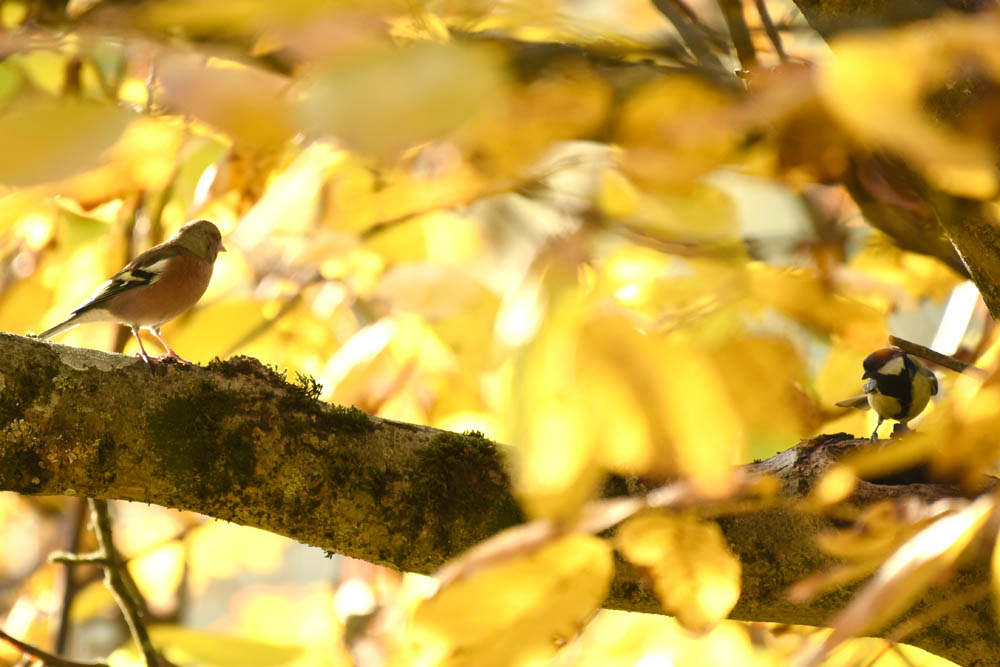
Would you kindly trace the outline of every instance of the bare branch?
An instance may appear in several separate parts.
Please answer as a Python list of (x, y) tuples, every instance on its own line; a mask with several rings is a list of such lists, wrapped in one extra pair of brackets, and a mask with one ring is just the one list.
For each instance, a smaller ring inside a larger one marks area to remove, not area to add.
[(766, 4), (766, 0), (755, 0), (756, 7), (761, 23), (777, 54), (780, 60), (785, 61), (788, 57), (784, 49), (780, 32), (773, 22)]
[(889, 343), (903, 350), (903, 351), (959, 373), (968, 373), (983, 377), (987, 376), (987, 371), (948, 355), (942, 354), (922, 345), (894, 336), (889, 336)]
[(88, 502), (92, 515), (91, 520), (104, 561), (106, 583), (121, 610), (134, 641), (141, 651), (147, 667), (157, 667), (160, 663), (160, 658), (153, 645), (143, 618), (141, 608), (142, 603), (137, 587), (113, 542), (110, 516), (106, 500), (90, 498)]

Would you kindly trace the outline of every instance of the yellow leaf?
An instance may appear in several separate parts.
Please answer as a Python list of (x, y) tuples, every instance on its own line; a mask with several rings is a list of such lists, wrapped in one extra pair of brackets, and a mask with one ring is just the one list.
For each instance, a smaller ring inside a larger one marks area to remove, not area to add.
[[(285, 0), (279, 3), (268, 0), (230, 0), (224, 3), (206, 2), (202, 0), (161, 0), (143, 5), (139, 15), (146, 27), (171, 32), (184, 30), (186, 34), (203, 35), (255, 35), (266, 28), (286, 25), (295, 26), (324, 17), (331, 11), (354, 5), (353, 0), (333, 0), (329, 2), (318, 3), (313, 0)], [(378, 2), (371, 2), (370, 5), (378, 6)]]
[(18, 91), (23, 81), (23, 76), (20, 69), (9, 59), (4, 61), (0, 62), (0, 102), (4, 101)]
[(9, 59), (12, 64), (16, 64), (27, 80), (40, 90), (55, 96), (61, 95), (65, 86), (68, 56), (55, 50), (38, 49), (12, 55)]
[(847, 465), (835, 465), (824, 474), (810, 492), (809, 501), (822, 508), (843, 501), (853, 492), (857, 485), (859, 479)]
[(476, 279), (456, 267), (429, 262), (419, 263), (399, 264), (391, 268), (384, 274), (376, 291), (376, 296), (396, 308), (419, 314), (429, 320), (439, 320), (456, 313), (480, 299), (485, 290)]
[[(754, 459), (765, 458), (787, 447), (787, 443), (805, 435), (818, 424), (818, 407), (803, 389), (807, 376), (805, 362), (791, 341), (777, 336), (754, 333), (746, 333), (741, 336), (726, 337), (711, 353), (718, 366), (725, 371), (719, 374), (727, 388), (733, 404), (749, 433), (751, 449), (748, 457)], [(755, 391), (747, 391), (747, 387), (754, 387)]]
[(225, 355), (230, 348), (254, 329), (263, 325), (266, 321), (262, 312), (262, 304), (254, 300), (234, 298), (199, 306), (166, 325), (163, 332), (164, 337), (179, 354), (192, 360), (207, 361), (214, 357)]
[(484, 667), (537, 663), (550, 658), (560, 646), (573, 638), (596, 611), (606, 596), (614, 569), (610, 545), (604, 540), (589, 535), (575, 534), (564, 537), (537, 550), (450, 584), (419, 606), (415, 613), (408, 654), (400, 654), (392, 664), (403, 665), (413, 664)]
[(639, 197), (635, 188), (621, 172), (609, 169), (601, 173), (598, 196), (598, 204), (605, 215), (611, 218), (619, 218), (631, 216), (638, 208)]
[(993, 595), (994, 609), (1000, 612), (1000, 535), (998, 535), (995, 541), (991, 559), (991, 588)]
[(884, 313), (860, 300), (839, 293), (823, 283), (816, 274), (805, 270), (774, 267), (755, 262), (751, 267), (749, 277), (752, 292), (757, 299), (800, 323), (823, 333), (837, 334), (859, 349), (875, 349), (884, 346), (887, 335)]
[(734, 621), (724, 621), (704, 636), (694, 636), (672, 617), (607, 610), (603, 610), (589, 625), (578, 640), (561, 652), (548, 667), (635, 667), (639, 665), (691, 667), (699, 666), (776, 667), (787, 663), (779, 660), (776, 653), (765, 651), (763, 646), (751, 644), (750, 635), (745, 625)]
[[(198, 631), (174, 625), (156, 625), (148, 628), (154, 645), (172, 662), (179, 664), (189, 664), (210, 665), (214, 667), (277, 667), (286, 665), (304, 654), (306, 648), (299, 646), (274, 644), (214, 633)], [(108, 658), (111, 666), (132, 664), (129, 659), (137, 654), (130, 640), (129, 646), (118, 650)]]
[(797, 664), (812, 667), (819, 664), (826, 655), (846, 639), (871, 632), (883, 626), (908, 608), (930, 586), (955, 566), (959, 558), (978, 535), (993, 514), (996, 507), (996, 496), (984, 495), (957, 512), (949, 513), (933, 522), (910, 539), (886, 560), (871, 579), (865, 584), (848, 605), (833, 618), (830, 624), (834, 630), (821, 645), (804, 656)]
[(617, 549), (632, 563), (647, 572), (652, 579), (654, 590), (665, 611), (674, 616), (687, 628), (701, 632), (706, 631), (727, 616), (739, 598), (741, 581), (741, 565), (730, 550), (717, 524), (700, 521), (692, 516), (671, 514), (664, 512), (651, 512), (633, 518), (620, 527), (614, 541)]
[[(892, 501), (883, 501), (870, 506), (863, 512), (854, 525), (841, 530), (834, 530), (817, 534), (816, 539), (817, 545), (826, 553), (836, 558), (853, 562), (882, 561), (920, 528), (919, 523), (908, 521), (900, 514), (898, 506)], [(845, 466), (839, 466), (834, 470), (845, 470)]]
[(74, 623), (83, 623), (110, 609), (115, 607), (115, 601), (110, 591), (101, 579), (88, 584), (74, 595), (70, 616)]
[(700, 491), (708, 495), (724, 495), (731, 489), (732, 477), (731, 468), (741, 460), (745, 442), (744, 427), (723, 382), (721, 369), (696, 345), (675, 336), (663, 345), (665, 354), (655, 358), (653, 368), (669, 369), (669, 373), (663, 373), (664, 395), (662, 405), (664, 418), (670, 429), (680, 472), (693, 480)]
[(41, 276), (37, 273), (26, 279), (17, 281), (7, 287), (0, 295), (0, 330), (21, 333), (42, 331), (40, 324), (53, 302), (53, 293), (42, 283)]
[(731, 95), (693, 76), (677, 75), (658, 80), (639, 89), (624, 103), (618, 128), (618, 140), (626, 150), (625, 165), (627, 172), (653, 185), (668, 186), (682, 184), (706, 173), (727, 158), (735, 149), (741, 133), (733, 128), (733, 119), (724, 115), (731, 100)]
[(984, 126), (981, 120), (995, 115), (988, 96), (979, 96), (981, 108), (977, 108), (977, 94), (958, 96), (961, 86), (986, 86), (985, 81), (1000, 79), (1000, 56), (995, 48), (1000, 35), (997, 22), (949, 15), (933, 21), (919, 21), (899, 29), (868, 33), (855, 33), (831, 43), (836, 58), (822, 72), (820, 87), (826, 105), (833, 115), (861, 140), (899, 154), (918, 165), (933, 184), (959, 196), (986, 198), (995, 194), (998, 184), (995, 168), (994, 143), (995, 121)]
[(679, 336), (644, 335), (622, 318), (596, 317), (583, 328), (578, 346), (577, 365), (579, 377), (577, 391), (581, 405), (580, 416), (605, 466), (618, 472), (661, 477), (684, 475), (695, 481), (701, 491), (714, 495), (727, 492), (731, 466), (737, 463), (742, 452), (743, 429), (717, 368), (704, 351)]
[(511, 389), (511, 416), (513, 443), (517, 448), (515, 476), (515, 489), (527, 512), (534, 516), (554, 517), (571, 515), (593, 494), (602, 477), (594, 455), (595, 442), (579, 413), (575, 378), (577, 340), (585, 314), (575, 289), (575, 281), (555, 271), (549, 277), (550, 290), (547, 316), (534, 339), (519, 355)]
[(171, 542), (131, 560), (128, 566), (139, 589), (146, 601), (155, 609), (169, 609), (174, 601), (174, 597), (184, 577), (185, 562), (185, 548), (180, 542)]
[(676, 185), (644, 198), (636, 214), (627, 222), (630, 226), (660, 237), (688, 242), (703, 241), (723, 241), (735, 238), (738, 228), (735, 208), (729, 196), (713, 185), (701, 182), (691, 182), (680, 185)]
[(219, 59), (210, 59), (206, 62), (204, 56), (173, 56), (159, 59), (157, 66), (157, 79), (162, 98), (158, 97), (158, 101), (170, 108), (196, 117), (225, 133), (235, 141), (258, 147), (274, 148), (294, 133), (290, 109), (284, 97), (289, 83), (288, 79), (273, 72)]
[(321, 135), (330, 134), (343, 139), (359, 150), (381, 157), (390, 157), (407, 147), (436, 138), (454, 129), (492, 103), (499, 93), (504, 76), (498, 60), (493, 53), (469, 46), (443, 45), (424, 42), (404, 48), (372, 50), (339, 61), (327, 68), (312, 75), (303, 83), (299, 109), (307, 130)]
[(520, 174), (526, 165), (559, 141), (583, 137), (597, 131), (606, 120), (612, 108), (613, 92), (607, 82), (594, 72), (592, 67), (582, 62), (566, 61), (553, 64), (544, 76), (521, 86), (511, 86), (506, 96), (458, 134), (467, 153), (481, 156), (494, 172), (501, 174)]
[(75, 173), (100, 164), (105, 151), (121, 136), (132, 116), (130, 112), (115, 106), (93, 104), (67, 99), (46, 99), (27, 101), (7, 107), (0, 116), (0, 183), (25, 186), (60, 180)]

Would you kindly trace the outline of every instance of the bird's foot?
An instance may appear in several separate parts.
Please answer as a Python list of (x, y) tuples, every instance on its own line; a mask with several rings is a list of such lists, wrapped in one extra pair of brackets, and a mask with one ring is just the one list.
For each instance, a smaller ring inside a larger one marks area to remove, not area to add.
[(169, 352), (158, 356), (154, 358), (155, 361), (160, 362), (182, 363), (185, 364), (194, 365), (194, 362), (182, 357), (172, 350)]
[(905, 422), (900, 422), (895, 424), (892, 432), (891, 437), (895, 437), (900, 436), (911, 431)]

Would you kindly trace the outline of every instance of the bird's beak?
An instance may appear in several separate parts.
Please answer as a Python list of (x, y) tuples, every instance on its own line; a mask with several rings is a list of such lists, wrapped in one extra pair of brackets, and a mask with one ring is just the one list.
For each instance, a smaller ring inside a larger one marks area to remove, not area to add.
[(227, 248), (220, 241), (219, 246), (219, 252), (227, 252)]
[(862, 379), (867, 379), (871, 377), (872, 376), (872, 372), (870, 371), (864, 371), (866, 372), (862, 375)]

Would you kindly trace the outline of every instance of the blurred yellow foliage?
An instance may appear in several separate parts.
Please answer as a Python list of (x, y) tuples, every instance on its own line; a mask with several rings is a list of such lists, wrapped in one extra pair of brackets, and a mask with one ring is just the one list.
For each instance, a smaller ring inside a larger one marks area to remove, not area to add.
[(694, 517), (650, 512), (629, 520), (619, 529), (615, 539), (616, 547), (628, 561), (649, 573), (656, 593), (664, 609), (687, 628), (697, 632), (706, 632), (728, 615), (740, 595), (741, 565), (729, 549), (717, 524), (700, 521)]
[[(539, 549), (464, 580), (453, 582), (417, 608), (407, 642), (389, 664), (472, 665), (479, 667), (538, 664), (550, 657), (575, 634), (597, 609), (607, 592), (613, 570), (611, 548), (604, 540), (586, 535), (569, 535)], [(469, 609), (477, 609), (480, 613), (470, 614)]]
[[(572, 528), (610, 478), (631, 488), (678, 481), (692, 505), (730, 502), (742, 487), (735, 468), (827, 431), (871, 432), (875, 415), (835, 409), (833, 403), (862, 391), (862, 361), (891, 331), (929, 342), (964, 277), (918, 249), (950, 195), (977, 199), (995, 215), (1000, 63), (998, 15), (947, 16), (893, 30), (843, 35), (822, 58), (803, 21), (782, 22), (788, 58), (773, 53), (763, 16), (745, 7), (758, 65), (739, 74), (714, 13), (691, 34), (666, 30), (665, 3), (325, 1), (317, 0), (157, 0), (140, 3), (72, 2), (55, 32), (38, 2), (0, 1), (0, 330), (21, 334), (50, 327), (134, 256), (198, 217), (216, 221), (228, 247), (200, 304), (165, 326), (165, 337), (195, 362), (241, 353), (317, 380), (322, 398), (397, 420), (484, 433), (509, 446), (514, 491), (526, 515), (550, 532), (431, 594), (435, 581), (362, 570), (262, 531), (131, 505), (117, 516), (117, 541), (154, 616), (154, 639), (177, 664), (307, 666), (361, 664), (372, 654), (399, 665), (780, 665), (804, 649), (806, 631), (724, 622), (740, 595), (742, 570), (716, 523), (682, 512), (643, 512), (618, 528), (612, 545), (648, 577), (669, 619), (600, 611), (614, 572), (611, 542)], [(816, 642), (833, 644), (890, 619), (954, 565), (993, 512), (990, 498), (967, 507), (884, 504), (846, 512), (855, 523), (820, 535), (818, 546), (841, 564), (796, 588), (798, 600), (874, 573), (874, 581)], [(1000, 457), (996, 340), (983, 377), (939, 377), (943, 396), (911, 435), (849, 457), (822, 477), (795, 511), (835, 513), (865, 477), (925, 463), (933, 474), (978, 491)], [(63, 545), (71, 506), (0, 495), (0, 594), (7, 630), (40, 645), (56, 634), (62, 584), (44, 554)], [(103, 655), (121, 644), (108, 591), (83, 568), (71, 610), (77, 651)], [(867, 194), (904, 221), (925, 214), (927, 227), (870, 229), (846, 193), (869, 185), (857, 165), (876, 153), (909, 167)], [(949, 305), (952, 324), (967, 321), (950, 348), (973, 359), (997, 337), (983, 313)], [(909, 648), (875, 657), (885, 644), (860, 641), (835, 652), (829, 664), (899, 665)], [(59, 343), (134, 351), (115, 326), (90, 324), (67, 333)], [(337, 582), (353, 581), (364, 606), (337, 605)], [(142, 664), (133, 647), (121, 647), (109, 659), (114, 666)], [(785, 502), (775, 487), (765, 501)]]

